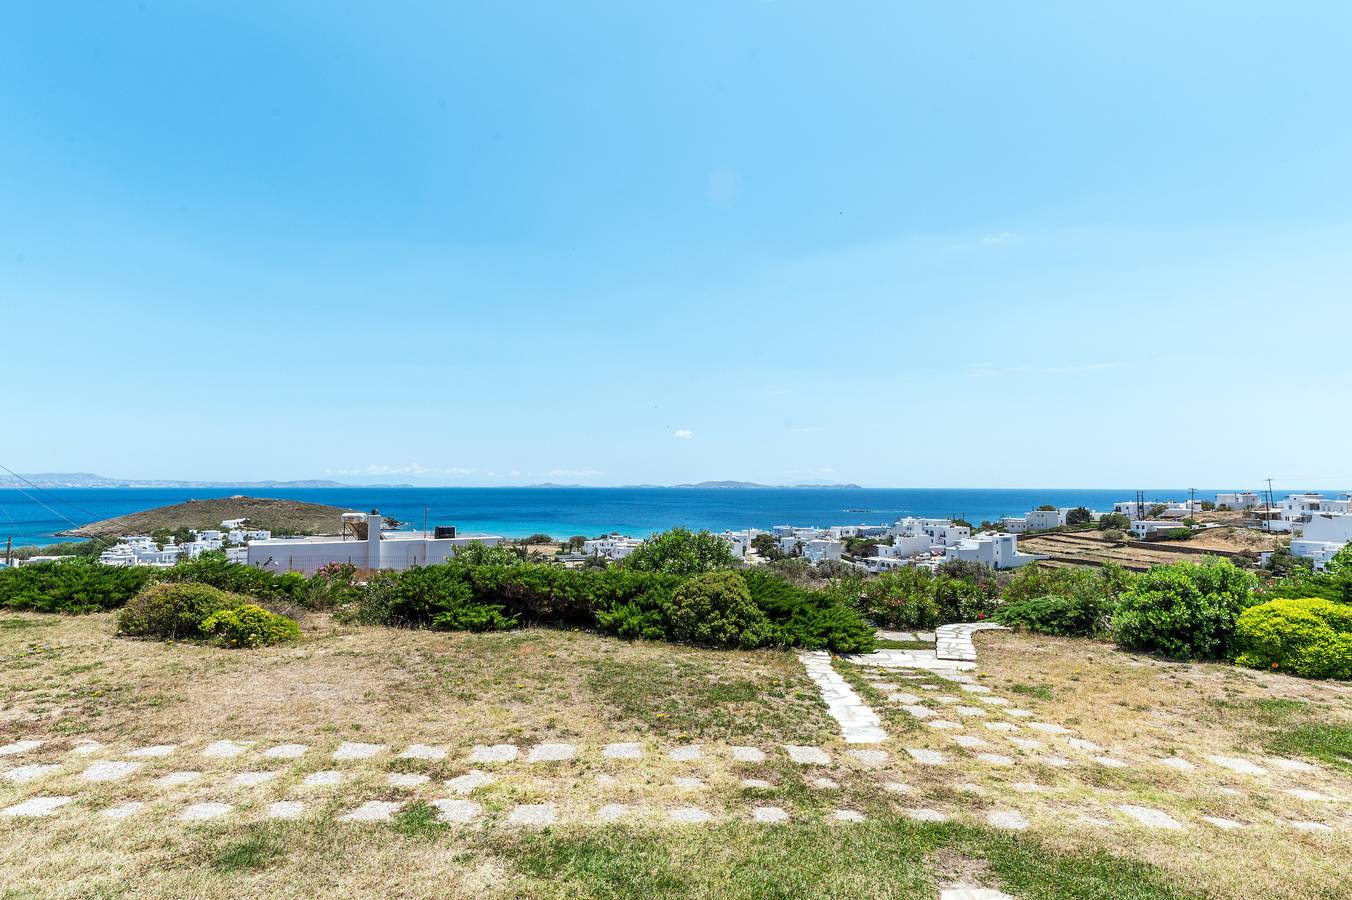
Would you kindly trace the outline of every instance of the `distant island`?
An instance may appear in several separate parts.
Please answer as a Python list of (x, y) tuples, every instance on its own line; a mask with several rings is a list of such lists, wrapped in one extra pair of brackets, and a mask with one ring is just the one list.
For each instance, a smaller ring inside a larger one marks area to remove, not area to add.
[[(610, 486), (546, 483), (516, 486), (462, 485), (363, 484), (357, 485), (327, 480), (203, 481), (160, 479), (117, 479), (90, 473), (75, 472), (71, 473), (27, 473), (16, 476), (0, 475), (0, 488), (22, 488), (32, 486), (45, 489), (60, 488), (114, 488), (230, 489), (382, 488), (457, 487), (471, 488), (500, 487), (549, 488), (582, 488), (603, 489)], [(787, 485), (773, 485), (737, 480), (717, 480), (668, 485), (648, 484), (620, 485), (619, 489), (645, 489), (806, 490), (862, 490), (862, 486), (851, 483), (807, 483)]]
[[(341, 483), (327, 480), (312, 480), (240, 482), (115, 479), (89, 473), (33, 473), (20, 476), (0, 475), (0, 487), (20, 488), (32, 485), (43, 488), (272, 488), (332, 488), (350, 486)], [(390, 485), (403, 487), (407, 485)]]
[(148, 534), (160, 529), (176, 530), (182, 528), (201, 530), (219, 527), (222, 520), (245, 519), (250, 526), (268, 530), (278, 535), (334, 534), (339, 531), (341, 514), (352, 510), (325, 505), (289, 500), (236, 496), (225, 498), (188, 501), (103, 520), (58, 533), (61, 537), (112, 538), (129, 534)]

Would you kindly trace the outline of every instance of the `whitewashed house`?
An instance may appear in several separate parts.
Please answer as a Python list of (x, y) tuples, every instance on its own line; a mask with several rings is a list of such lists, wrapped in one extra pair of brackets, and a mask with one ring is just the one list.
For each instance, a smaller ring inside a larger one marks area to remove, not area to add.
[(1018, 568), (1047, 557), (1018, 551), (1016, 535), (1005, 533), (983, 533), (963, 540), (955, 546), (949, 547), (945, 552), (945, 559), (957, 559), (981, 563), (999, 570)]
[(1226, 506), (1233, 510), (1242, 510), (1255, 508), (1264, 505), (1261, 497), (1256, 492), (1224, 492), (1217, 493), (1215, 501), (1217, 506)]
[(821, 538), (808, 540), (803, 543), (802, 556), (815, 564), (827, 560), (840, 561), (843, 550), (842, 542)]
[(970, 529), (965, 526), (959, 526), (947, 519), (909, 517), (897, 521), (891, 528), (891, 534), (895, 536), (907, 533), (920, 533), (929, 536), (932, 546), (940, 549), (955, 545), (970, 536)]
[(641, 545), (644, 541), (626, 536), (613, 535), (586, 541), (583, 546), (583, 553), (590, 557), (603, 557), (612, 561), (617, 561), (626, 557)]
[(1329, 560), (1352, 540), (1352, 514), (1341, 512), (1313, 513), (1308, 521), (1294, 526), (1294, 535), (1290, 548), (1293, 555), (1311, 559), (1316, 570), (1323, 570)]
[(1006, 533), (1019, 534), (1026, 532), (1029, 528), (1028, 522), (1026, 516), (1006, 516), (1001, 521), (1002, 526)]

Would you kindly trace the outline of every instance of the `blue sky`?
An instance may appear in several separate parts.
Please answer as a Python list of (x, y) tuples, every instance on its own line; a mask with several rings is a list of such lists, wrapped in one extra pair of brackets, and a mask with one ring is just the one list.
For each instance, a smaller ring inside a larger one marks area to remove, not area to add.
[(452, 484), (673, 482), (730, 477), (768, 482), (851, 481), (874, 486), (1054, 487), (1146, 484), (1352, 486), (1352, 356), (1345, 343), (1352, 321), (1352, 117), (1352, 10), (1344, 3), (1073, 2), (906, 4), (892, 2), (468, 3), (55, 2), (9, 8), (0, 35), (0, 332), (8, 388), (0, 463), (20, 471), (91, 471), (128, 478), (298, 478)]

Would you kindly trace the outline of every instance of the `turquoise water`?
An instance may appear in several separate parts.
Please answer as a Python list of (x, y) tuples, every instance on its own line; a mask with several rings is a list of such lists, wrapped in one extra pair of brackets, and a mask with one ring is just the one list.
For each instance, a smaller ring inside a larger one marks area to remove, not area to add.
[[(1021, 513), (1043, 504), (1109, 509), (1114, 501), (1134, 498), (1135, 489), (1036, 490), (970, 489), (739, 489), (585, 488), (376, 488), (348, 487), (276, 490), (254, 489), (253, 495), (292, 499), (362, 510), (375, 509), (420, 528), (427, 508), (427, 522), (513, 537), (543, 532), (560, 538), (578, 534), (591, 536), (614, 531), (640, 536), (675, 526), (718, 531), (785, 524), (825, 526), (836, 524), (889, 523), (902, 516), (961, 516), (975, 523)], [(243, 492), (239, 489), (70, 489), (48, 491), (0, 489), (0, 540), (12, 535), (16, 545), (52, 543), (56, 532), (93, 521), (192, 499), (223, 497)], [(1147, 498), (1185, 498), (1187, 489), (1154, 489), (1146, 491)], [(1212, 499), (1214, 491), (1198, 492), (1199, 499)]]

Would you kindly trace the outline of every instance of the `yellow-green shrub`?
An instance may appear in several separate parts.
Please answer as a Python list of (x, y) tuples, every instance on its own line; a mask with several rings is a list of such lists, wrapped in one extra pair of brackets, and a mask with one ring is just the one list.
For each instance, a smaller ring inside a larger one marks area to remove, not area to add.
[(1238, 664), (1255, 668), (1274, 669), (1312, 678), (1352, 679), (1352, 605), (1337, 603), (1322, 599), (1278, 599), (1252, 607), (1241, 613), (1236, 622), (1235, 640)]
[(119, 613), (117, 631), (121, 634), (170, 640), (190, 640), (202, 637), (201, 624), (206, 618), (219, 610), (238, 606), (251, 602), (251, 598), (227, 592), (207, 584), (186, 583), (161, 583), (150, 585), (130, 600)]
[(230, 649), (245, 649), (266, 646), (299, 639), (301, 635), (297, 622), (285, 616), (271, 612), (254, 604), (245, 604), (232, 608), (221, 609), (202, 620), (200, 630), (213, 644)]

